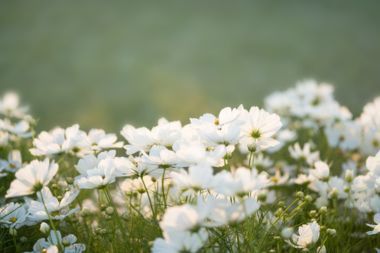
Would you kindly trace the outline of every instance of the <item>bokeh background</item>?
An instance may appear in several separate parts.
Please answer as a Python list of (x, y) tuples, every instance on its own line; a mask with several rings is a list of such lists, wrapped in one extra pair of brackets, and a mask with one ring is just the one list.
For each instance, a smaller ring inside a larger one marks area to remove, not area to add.
[(66, 126), (79, 122), (85, 129), (91, 127), (102, 127), (112, 131), (118, 131), (126, 121), (137, 125), (153, 125), (160, 116), (183, 120), (207, 111), (214, 112), (227, 105), (262, 105), (264, 97), (273, 91), (288, 88), (300, 79), (311, 78), (336, 84), (336, 97), (354, 112), (359, 113), (364, 103), (380, 93), (380, 1), (181, 1), (20, 1), (10, 0), (0, 2), (0, 92), (11, 90), (19, 92), (24, 102), (30, 105), (33, 113), (39, 120), (39, 129), (48, 129), (57, 125)]

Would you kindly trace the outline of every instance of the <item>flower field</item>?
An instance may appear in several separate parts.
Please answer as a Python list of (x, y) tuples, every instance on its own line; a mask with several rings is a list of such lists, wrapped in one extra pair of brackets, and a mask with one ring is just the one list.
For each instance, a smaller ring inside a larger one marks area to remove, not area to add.
[(206, 113), (187, 122), (169, 121), (164, 118), (159, 119), (157, 125), (150, 128), (125, 125), (118, 135), (99, 129), (82, 130), (78, 124), (65, 128), (58, 127), (48, 131), (36, 132), (36, 122), (14, 92), (5, 94), (0, 101), (0, 252), (66, 253), (141, 252), (175, 253), (180, 252), (343, 252), (380, 252), (380, 97), (368, 103), (357, 117), (335, 100), (333, 86), (307, 79), (284, 91), (276, 92), (266, 97), (264, 108), (239, 106), (235, 108), (225, 107), (217, 114)]

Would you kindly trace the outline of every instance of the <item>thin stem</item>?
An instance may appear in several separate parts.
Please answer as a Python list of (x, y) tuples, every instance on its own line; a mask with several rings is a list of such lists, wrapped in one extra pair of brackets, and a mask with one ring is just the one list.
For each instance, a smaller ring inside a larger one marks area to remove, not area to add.
[(59, 237), (58, 238), (58, 233), (53, 221), (46, 206), (41, 190), (39, 193), (41, 197), (42, 202), (46, 213), (48, 217), (49, 221), (50, 224), (53, 229), (55, 236), (58, 242), (58, 245), (60, 249), (63, 253), (64, 249), (64, 247)]
[(164, 186), (165, 174), (166, 170), (164, 167), (163, 171), (161, 185), (164, 203), (164, 209), (168, 208), (167, 207), (167, 202), (165, 192), (165, 184)]
[(141, 179), (145, 190), (147, 194), (149, 203), (151, 208), (154, 219), (156, 219), (155, 209), (154, 209), (152, 200), (151, 199), (148, 189), (142, 176)]

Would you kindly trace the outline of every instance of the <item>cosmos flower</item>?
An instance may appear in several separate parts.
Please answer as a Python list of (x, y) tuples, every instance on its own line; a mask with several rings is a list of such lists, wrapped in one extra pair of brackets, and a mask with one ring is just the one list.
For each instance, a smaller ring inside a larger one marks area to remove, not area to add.
[(242, 117), (244, 119), (244, 123), (242, 127), (241, 134), (240, 144), (242, 151), (246, 152), (251, 151), (259, 151), (267, 149), (275, 146), (280, 143), (273, 138), (277, 131), (281, 128), (282, 124), (280, 120), (280, 117), (276, 114), (269, 113), (264, 110), (257, 107), (252, 107), (249, 111), (244, 113)]
[(27, 217), (29, 213), (29, 211), (26, 205), (18, 203), (11, 202), (0, 208), (0, 226), (11, 227), (18, 228), (24, 225)]
[(370, 227), (374, 229), (372, 231), (368, 231), (367, 234), (370, 235), (374, 235), (380, 233), (380, 213), (376, 213), (378, 214), (375, 214), (373, 219), (375, 224), (366, 224)]
[(114, 183), (117, 177), (129, 176), (134, 174), (134, 166), (131, 161), (124, 157), (116, 157), (116, 152), (112, 150), (110, 151), (105, 151), (101, 153), (97, 156), (91, 154), (86, 156), (79, 160), (78, 165), (77, 163), (76, 168), (80, 175), (75, 178), (75, 183), (79, 188), (84, 189), (92, 189), (102, 187), (109, 184)]
[(28, 164), (24, 167), (18, 170), (15, 174), (16, 179), (12, 181), (12, 182), (6, 194), (6, 198), (16, 197), (34, 194), (39, 191), (45, 186), (47, 186), (52, 179), (58, 171), (58, 165), (54, 161), (50, 162), (47, 158), (43, 161), (35, 160)]
[(298, 228), (298, 234), (293, 234), (292, 238), (292, 242), (294, 243), (290, 244), (296, 248), (300, 248), (304, 249), (317, 242), (319, 238), (320, 234), (320, 226), (314, 220), (313, 222), (303, 225)]
[(29, 210), (30, 214), (28, 218), (30, 220), (33, 222), (38, 222), (49, 219), (49, 217), (56, 220), (61, 220), (79, 209), (69, 209), (69, 205), (73, 202), (79, 193), (79, 190), (73, 188), (66, 192), (64, 194), (61, 200), (59, 200), (53, 195), (48, 187), (45, 187), (37, 194), (38, 198), (38, 201), (32, 200), (29, 203)]

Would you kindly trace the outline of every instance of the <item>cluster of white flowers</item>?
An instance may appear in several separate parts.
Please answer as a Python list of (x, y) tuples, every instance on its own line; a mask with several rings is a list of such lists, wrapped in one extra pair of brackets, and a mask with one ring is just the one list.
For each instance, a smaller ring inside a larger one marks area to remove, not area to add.
[[(112, 252), (119, 252), (114, 244), (121, 241), (127, 247), (151, 248), (152, 252), (197, 252), (201, 250), (237, 252), (261, 252), (276, 248), (281, 251), (298, 250), (329, 251), (326, 241), (337, 233), (346, 233), (336, 226), (339, 216), (354, 213), (361, 224), (367, 223), (373, 230), (368, 232), (367, 226), (361, 227), (362, 231), (351, 231), (353, 238), (357, 232), (369, 240), (380, 231), (380, 98), (365, 106), (362, 114), (357, 119), (334, 99), (332, 85), (306, 81), (287, 91), (274, 93), (266, 99), (266, 110), (254, 106), (246, 110), (243, 106), (223, 108), (217, 115), (209, 113), (192, 119), (185, 125), (178, 121), (169, 121), (163, 118), (153, 128), (125, 126), (120, 133), (124, 140), (119, 142), (117, 135), (97, 128), (84, 132), (77, 124), (67, 128), (56, 128), (48, 132), (44, 131), (34, 138), (33, 120), (24, 107), (20, 107), (18, 97), (13, 93), (5, 95), (0, 102), (0, 146), (5, 149), (0, 158), (0, 177), (4, 189), (0, 191), (0, 229), (7, 229), (14, 240), (26, 228), (38, 228), (45, 236), (35, 242), (32, 252), (54, 252), (79, 253), (88, 249), (94, 251), (100, 247), (90, 236), (95, 236), (104, 243), (111, 243)], [(129, 231), (142, 219), (150, 229), (149, 233), (134, 235), (141, 230)], [(77, 239), (72, 233), (77, 226), (79, 240), (87, 244), (76, 243)], [(61, 231), (69, 235), (62, 238)], [(272, 244), (269, 236), (276, 238)], [(375, 224), (368, 223), (373, 219)]]

